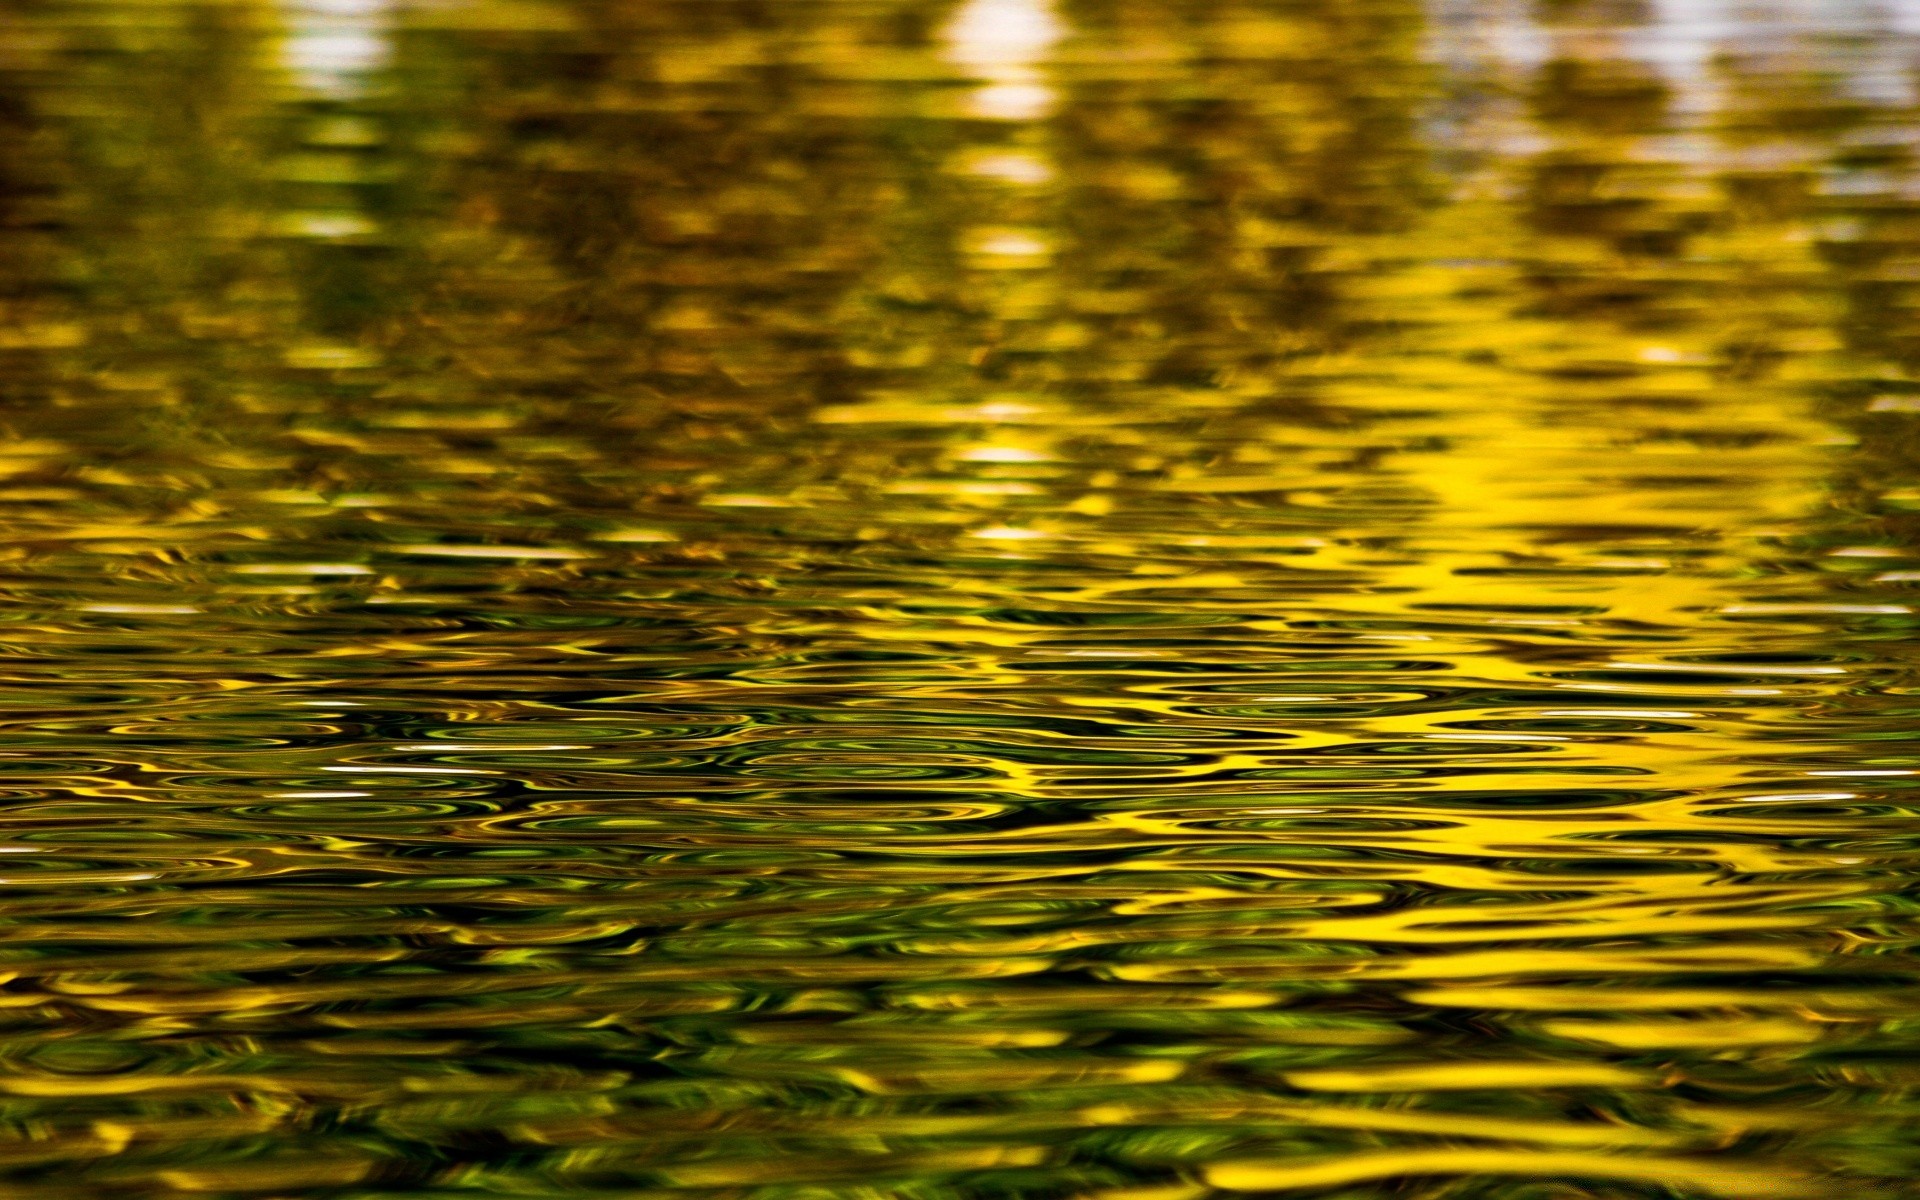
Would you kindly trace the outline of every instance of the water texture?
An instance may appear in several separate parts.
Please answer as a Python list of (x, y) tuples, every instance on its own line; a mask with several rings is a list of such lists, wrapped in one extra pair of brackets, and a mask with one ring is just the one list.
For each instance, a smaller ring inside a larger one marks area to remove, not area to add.
[(17, 0), (0, 20), (0, 1199), (1029, 1200), (1587, 1200), (1920, 1196), (1920, 647), (1920, 5), (1465, 0)]

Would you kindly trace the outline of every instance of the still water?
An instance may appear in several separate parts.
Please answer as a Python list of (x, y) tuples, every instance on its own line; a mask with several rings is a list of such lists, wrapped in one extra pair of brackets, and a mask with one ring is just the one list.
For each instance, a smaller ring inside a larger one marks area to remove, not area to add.
[(650, 1200), (1733, 1199), (1920, 1194), (1920, 209), (1920, 4), (1860, 0), (308, 0), (19, 0), (0, 21), (0, 1196), (20, 1199), (598, 1197)]

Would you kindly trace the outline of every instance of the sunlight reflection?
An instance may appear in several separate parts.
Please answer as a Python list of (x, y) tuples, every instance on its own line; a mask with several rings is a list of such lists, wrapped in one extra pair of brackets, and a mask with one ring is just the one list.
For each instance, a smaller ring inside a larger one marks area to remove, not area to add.
[(1047, 0), (969, 0), (946, 31), (945, 58), (982, 81), (982, 85), (970, 94), (965, 105), (969, 115), (990, 119), (1018, 121), (1039, 120), (1051, 111), (1055, 98), (1054, 90), (1043, 82), (1039, 66), (1066, 32)]
[(386, 66), (392, 52), (386, 28), (390, 6), (386, 0), (304, 0), (290, 7), (287, 36), (281, 47), (281, 63), (301, 89), (332, 98), (348, 98), (365, 92), (367, 74)]

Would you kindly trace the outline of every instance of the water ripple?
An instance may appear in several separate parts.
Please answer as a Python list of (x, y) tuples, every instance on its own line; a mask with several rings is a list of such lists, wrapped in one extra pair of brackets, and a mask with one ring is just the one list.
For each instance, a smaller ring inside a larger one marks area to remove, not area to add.
[(1468, 1200), (1916, 1194), (1914, 822), (1920, 344), (1913, 339), (1915, 27), (1891, 8), (1786, 5), (1773, 15), (1589, 0), (1535, 6), (1395, 0), (949, 0), (261, 6), (61, 0), (0, 16), (0, 1003), (0, 1199), (618, 1197), (634, 1200), (1190, 1200), (1251, 1194)]

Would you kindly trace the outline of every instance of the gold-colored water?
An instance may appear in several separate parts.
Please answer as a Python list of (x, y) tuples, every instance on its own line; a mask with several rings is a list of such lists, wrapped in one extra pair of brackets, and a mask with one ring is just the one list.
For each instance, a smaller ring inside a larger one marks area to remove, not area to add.
[(1919, 1195), (1920, 599), (1920, 14), (1901, 4), (1454, 0), (19, 0), (0, 32), (0, 1198), (1191, 1199), (1248, 1195), (1496, 1200)]

